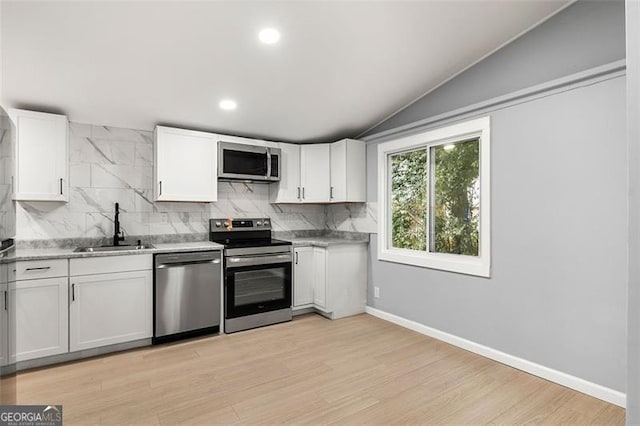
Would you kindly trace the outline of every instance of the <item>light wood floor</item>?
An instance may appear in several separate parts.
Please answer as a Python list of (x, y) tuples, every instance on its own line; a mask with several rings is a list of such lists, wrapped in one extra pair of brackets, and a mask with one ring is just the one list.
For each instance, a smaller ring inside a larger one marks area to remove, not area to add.
[(311, 313), (291, 322), (236, 334), (217, 336), (125, 352), (23, 373), (18, 376), (18, 402), (22, 404), (64, 404), (64, 424), (171, 424), (286, 423), (309, 424), (523, 424), (624, 424), (624, 410), (620, 408), (365, 314), (332, 322)]

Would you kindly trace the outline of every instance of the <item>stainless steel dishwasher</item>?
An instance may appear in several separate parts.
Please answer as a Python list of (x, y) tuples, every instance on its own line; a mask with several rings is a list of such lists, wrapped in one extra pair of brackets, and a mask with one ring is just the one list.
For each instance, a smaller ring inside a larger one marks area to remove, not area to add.
[(196, 252), (163, 254), (155, 254), (154, 298), (154, 331), (153, 344), (157, 343), (205, 334), (219, 332), (221, 313), (221, 253), (217, 251)]

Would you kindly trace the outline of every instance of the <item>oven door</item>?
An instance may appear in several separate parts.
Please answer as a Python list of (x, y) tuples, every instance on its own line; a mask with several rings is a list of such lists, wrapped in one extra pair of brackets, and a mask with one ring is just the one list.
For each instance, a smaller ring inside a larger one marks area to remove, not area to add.
[(281, 254), (233, 256), (226, 257), (225, 280), (225, 318), (229, 319), (287, 308), (291, 308), (292, 294), (292, 270), (291, 253), (280, 253)]

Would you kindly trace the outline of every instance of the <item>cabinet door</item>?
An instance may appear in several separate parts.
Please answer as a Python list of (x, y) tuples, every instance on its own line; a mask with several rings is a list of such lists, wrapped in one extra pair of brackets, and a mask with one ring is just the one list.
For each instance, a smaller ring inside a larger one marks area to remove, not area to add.
[(141, 271), (71, 277), (70, 326), (70, 350), (75, 351), (152, 337), (152, 271)]
[(326, 285), (327, 287), (326, 278), (326, 249), (317, 247), (313, 247), (313, 277), (314, 281), (313, 290), (313, 302), (319, 309), (327, 309), (328, 307), (326, 301)]
[(155, 196), (155, 201), (177, 201), (208, 202), (217, 201), (217, 143), (215, 134), (157, 126), (155, 132), (154, 156)]
[(22, 361), (68, 352), (68, 277), (56, 278), (17, 281), (9, 284), (9, 309), (10, 362)]
[(366, 151), (364, 142), (356, 140), (345, 139), (331, 144), (331, 187), (330, 194), (332, 202), (366, 202)]
[(300, 146), (293, 144), (283, 143), (278, 146), (281, 150), (281, 178), (279, 182), (270, 184), (271, 202), (276, 203), (297, 203), (301, 201), (300, 166)]
[(8, 348), (8, 295), (7, 293), (8, 289), (7, 284), (0, 284), (0, 366), (8, 364), (8, 357), (9, 353)]
[(14, 179), (14, 199), (18, 200), (41, 201), (68, 201), (68, 122), (66, 116), (19, 110), (10, 110), (9, 114), (15, 127), (16, 141), (16, 167)]
[(302, 202), (312, 203), (317, 202), (329, 202), (330, 188), (330, 144), (307, 144), (300, 146), (301, 158), (301, 172)]
[(313, 247), (296, 247), (294, 251), (293, 306), (296, 307), (311, 304), (315, 301), (313, 295), (314, 289), (314, 274), (313, 251)]

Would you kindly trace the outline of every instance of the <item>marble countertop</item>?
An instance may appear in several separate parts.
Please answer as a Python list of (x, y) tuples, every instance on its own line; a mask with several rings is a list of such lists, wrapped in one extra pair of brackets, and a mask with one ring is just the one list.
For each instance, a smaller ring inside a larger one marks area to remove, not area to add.
[(74, 248), (48, 248), (26, 249), (14, 249), (7, 253), (6, 257), (0, 258), (0, 263), (7, 263), (15, 261), (40, 260), (50, 259), (71, 258), (100, 257), (108, 256), (149, 254), (162, 253), (215, 250), (221, 250), (223, 246), (214, 242), (206, 241), (200, 242), (162, 243), (154, 244), (155, 248), (139, 250), (125, 250), (93, 252), (73, 252)]
[(294, 246), (309, 246), (326, 247), (334, 245), (353, 244), (369, 244), (369, 238), (343, 239), (345, 238), (327, 237), (319, 236), (317, 237), (305, 237), (283, 238), (288, 241), (291, 241)]
[[(205, 240), (209, 236), (205, 234), (200, 235), (195, 234), (183, 236), (183, 241), (177, 242), (166, 242), (177, 237), (163, 236), (154, 236), (155, 240), (148, 236), (132, 237), (132, 241), (139, 238), (154, 245), (155, 248), (139, 250), (126, 250), (91, 252), (73, 252), (77, 246), (96, 246), (101, 244), (97, 240), (77, 239), (55, 240), (41, 240), (26, 246), (18, 246), (10, 249), (0, 257), (0, 263), (7, 263), (17, 261), (76, 258), (150, 254), (161, 253), (218, 250), (224, 249), (223, 245)], [(291, 241), (294, 246), (309, 246), (326, 247), (334, 245), (353, 244), (369, 244), (369, 234), (363, 233), (336, 231), (312, 231), (288, 231), (274, 232), (274, 238)]]

